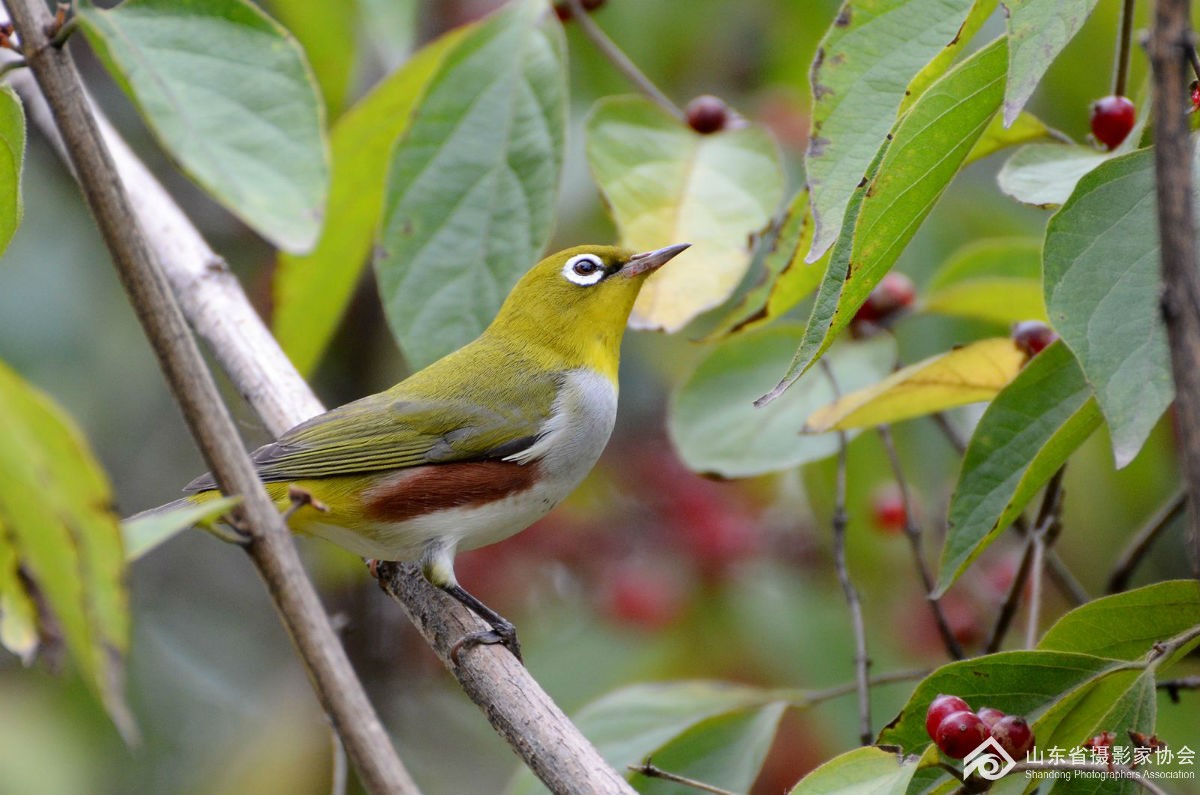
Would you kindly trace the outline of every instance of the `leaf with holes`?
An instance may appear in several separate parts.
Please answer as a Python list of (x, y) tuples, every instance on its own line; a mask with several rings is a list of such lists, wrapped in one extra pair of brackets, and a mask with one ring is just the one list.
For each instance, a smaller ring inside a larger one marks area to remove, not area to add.
[[(7, 547), (0, 555), (0, 601), (21, 611), (25, 626), (24, 637), (28, 639), (32, 605), (42, 600), (50, 616), (38, 615), (38, 621), (52, 621), (83, 678), (99, 698), (126, 739), (134, 739), (137, 731), (123, 695), (124, 657), (129, 647), (130, 627), (121, 536), (108, 483), (78, 431), (52, 402), (0, 363), (0, 547)], [(6, 620), (4, 627), (6, 644), (20, 627)], [(15, 650), (26, 655), (32, 652), (27, 643)]]
[(422, 367), (472, 340), (488, 325), (515, 282), (539, 259), (552, 227), (562, 162), (566, 120), (565, 54), (561, 28), (542, 0), (524, 0), (508, 5), (465, 34), (444, 59), (417, 106), (412, 121), (397, 144), (387, 173), (380, 244), (374, 263), (387, 320), (411, 367)]
[(611, 97), (598, 102), (585, 124), (587, 156), (593, 173), (617, 225), (622, 246), (642, 251), (686, 241), (693, 246), (678, 258), (678, 263), (653, 274), (642, 288), (629, 323), (634, 327), (677, 331), (698, 314), (725, 302), (741, 281), (750, 263), (747, 239), (765, 227), (783, 196), (783, 174), (776, 145), (764, 129), (744, 127), (706, 135), (698, 134), (649, 101), (639, 97)]
[(310, 249), (317, 239), (328, 190), (329, 170), (322, 104), (301, 47), (287, 31), (245, 0), (128, 0), (109, 10), (81, 2), (77, 19), (97, 55), (128, 95), (163, 146), (197, 184), (263, 236), (285, 251), (300, 252)]

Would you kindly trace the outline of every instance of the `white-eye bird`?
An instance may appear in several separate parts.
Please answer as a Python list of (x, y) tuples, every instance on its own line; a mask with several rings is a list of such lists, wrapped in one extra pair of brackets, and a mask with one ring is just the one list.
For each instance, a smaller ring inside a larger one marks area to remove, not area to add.
[[(348, 403), (300, 424), (251, 454), (259, 475), (282, 511), (298, 489), (316, 502), (292, 510), (288, 524), (294, 531), (322, 537), (368, 559), (418, 562), (426, 578), (481, 616), (493, 629), (460, 639), (454, 653), (466, 644), (502, 642), (520, 657), (514, 626), (463, 589), (456, 580), (453, 563), (456, 551), (498, 542), (530, 526), (571, 493), (591, 469), (609, 440), (616, 416), (620, 343), (635, 300), (647, 276), (688, 247), (685, 243), (639, 254), (609, 246), (579, 246), (547, 256), (520, 279), (487, 329), (471, 343), (424, 368), (388, 390)], [(185, 487), (197, 503), (216, 496), (214, 480), (206, 474)]]

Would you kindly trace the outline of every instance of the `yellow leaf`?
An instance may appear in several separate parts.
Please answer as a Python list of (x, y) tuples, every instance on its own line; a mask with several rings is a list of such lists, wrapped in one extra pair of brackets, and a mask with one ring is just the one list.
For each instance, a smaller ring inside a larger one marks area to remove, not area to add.
[(957, 406), (991, 399), (1015, 377), (1026, 360), (1026, 355), (1007, 337), (982, 340), (932, 357), (899, 370), (877, 384), (851, 393), (812, 413), (807, 420), (805, 431), (814, 433), (873, 426), (921, 416)]

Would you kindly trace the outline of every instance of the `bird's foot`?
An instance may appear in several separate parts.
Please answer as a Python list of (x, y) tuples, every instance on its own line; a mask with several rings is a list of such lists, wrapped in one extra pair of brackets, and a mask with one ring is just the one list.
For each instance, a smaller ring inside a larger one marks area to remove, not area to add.
[(520, 645), (515, 628), (511, 623), (505, 622), (504, 624), (485, 630), (468, 633), (458, 640), (450, 649), (450, 658), (456, 666), (460, 664), (460, 656), (463, 651), (479, 645), (492, 645), (499, 644), (505, 646), (519, 662), (523, 663)]

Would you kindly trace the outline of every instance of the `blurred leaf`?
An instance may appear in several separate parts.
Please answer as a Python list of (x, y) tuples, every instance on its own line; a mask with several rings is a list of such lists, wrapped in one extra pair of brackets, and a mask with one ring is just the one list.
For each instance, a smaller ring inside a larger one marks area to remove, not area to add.
[(1131, 661), (1139, 659), (1156, 643), (1166, 640), (1200, 623), (1200, 582), (1193, 580), (1177, 580), (1157, 583), (1137, 589), (1096, 599), (1071, 611), (1059, 619), (1046, 633), (1038, 644), (1038, 649), (1069, 651)]
[[(610, 693), (585, 707), (574, 718), (574, 722), (608, 762), (619, 772), (648, 758), (667, 760), (659, 754), (665, 753), (688, 766), (701, 764), (704, 747), (711, 753), (716, 745), (749, 743), (742, 748), (755, 755), (765, 753), (764, 734), (768, 745), (782, 705), (781, 695), (775, 691), (730, 683), (707, 681), (678, 681), (632, 685)], [(543, 792), (545, 788), (523, 767), (508, 787), (508, 795), (524, 795)], [(735, 763), (725, 759), (742, 778), (748, 759)], [(710, 738), (703, 736), (709, 731), (715, 732)], [(773, 728), (765, 732), (767, 723)], [(760, 755), (756, 768), (762, 764)]]
[[(669, 743), (654, 751), (652, 757), (656, 767), (709, 785), (736, 792), (747, 792), (757, 778), (773, 740), (786, 704), (775, 702), (758, 708), (715, 716), (698, 723)], [(643, 795), (693, 795), (695, 788), (635, 773), (630, 779), (636, 790)]]
[(1013, 122), (1033, 93), (1039, 81), (1058, 55), (1084, 24), (1096, 4), (1096, 0), (1005, 0), (1008, 33), (1010, 41), (1010, 58), (1003, 114), (1006, 125)]
[[(683, 461), (694, 471), (732, 477), (744, 477), (789, 468), (834, 454), (839, 447), (836, 436), (800, 436), (807, 414), (834, 398), (834, 391), (823, 373), (815, 373), (772, 404), (759, 408), (753, 402), (770, 385), (794, 349), (803, 329), (796, 325), (783, 324), (733, 337), (716, 345), (673, 394), (668, 417), (668, 432)], [(845, 344), (830, 352), (828, 359), (841, 390), (852, 390), (876, 381), (891, 370), (895, 355), (894, 343), (889, 336)]]
[(1174, 395), (1166, 336), (1160, 313), (1159, 243), (1155, 215), (1153, 151), (1143, 150), (1107, 161), (1081, 179), (1072, 196), (1049, 221), (1043, 257), (1045, 299), (1052, 324), (1075, 355), (1094, 391), (1110, 430), (1116, 466), (1120, 469), (1132, 460)]
[(807, 419), (805, 430), (812, 433), (869, 427), (896, 422), (962, 405), (991, 399), (1019, 373), (1026, 356), (1008, 337), (977, 341), (931, 357), (897, 371), (880, 382), (844, 395), (836, 401), (813, 412)]
[(327, 220), (315, 249), (307, 255), (281, 255), (275, 276), (273, 325), (275, 334), (292, 361), (302, 373), (310, 373), (335, 332), (367, 260), (383, 202), (387, 161), (396, 140), (408, 127), (433, 75), (472, 27), (454, 29), (417, 53), (400, 69), (387, 77), (343, 116), (334, 127), (331, 135), (333, 168)]
[(1056, 342), (1031, 359), (1009, 386), (998, 395), (984, 413), (970, 441), (948, 513), (948, 530), (940, 565), (937, 595), (945, 591), (980, 553), (1014, 521), (1031, 498), (1101, 422), (1091, 390), (1072, 355), (1061, 342)]
[(514, 283), (538, 260), (552, 228), (562, 163), (566, 118), (565, 58), (561, 27), (542, 0), (521, 0), (503, 8), (464, 35), (442, 63), (413, 112), (413, 120), (397, 144), (387, 175), (380, 246), (374, 262), (388, 322), (411, 367), (419, 368), (471, 341), (487, 326)]
[(1066, 201), (1080, 179), (1110, 157), (1109, 153), (1104, 153), (1088, 147), (1062, 144), (1033, 144), (1021, 148), (1006, 161), (997, 175), (997, 181), (1001, 191), (1020, 202), (1041, 207), (1058, 206)]
[(948, 664), (936, 670), (920, 683), (899, 715), (880, 732), (878, 744), (899, 745), (907, 753), (920, 753), (932, 742), (925, 728), (925, 717), (929, 704), (939, 693), (956, 694), (974, 708), (991, 706), (1010, 714), (1022, 715), (1032, 719), (1055, 704), (1065, 695), (1081, 687), (1090, 687), (1108, 675), (1132, 670), (1130, 664), (1088, 655), (1047, 651), (1012, 651), (983, 656)]
[(803, 189), (792, 198), (781, 218), (776, 218), (772, 226), (760, 240), (754, 252), (754, 260), (761, 261), (764, 272), (761, 282), (748, 292), (728, 314), (716, 330), (708, 336), (709, 341), (733, 334), (759, 328), (785, 313), (811, 292), (820, 281), (824, 268), (824, 260), (814, 264), (806, 264), (803, 258), (811, 241), (812, 229), (811, 217), (808, 213), (808, 192)]
[(355, 30), (358, 16), (358, 2), (342, 3), (330, 3), (325, 0), (269, 0), (268, 8), (277, 20), (294, 35), (304, 50), (321, 92), (324, 106), (331, 118), (337, 118), (345, 105), (356, 54)]
[(898, 125), (866, 190), (855, 194), (848, 209), (846, 226), (853, 224), (853, 239), (849, 239), (843, 229), (818, 292), (804, 337), (784, 378), (766, 399), (773, 399), (809, 368), (825, 352), (898, 257), (960, 167), (968, 151), (977, 140), (1000, 104), (1006, 58), (1005, 40), (999, 39), (965, 60), (926, 91)]
[(954, 252), (931, 278), (921, 305), (921, 311), (981, 319), (1007, 324), (1027, 320), (1047, 320), (1042, 292), (1041, 269), (1041, 241), (1030, 238), (1000, 238), (980, 240), (966, 245)]
[(1009, 147), (1048, 138), (1058, 137), (1062, 135), (1051, 129), (1042, 120), (1023, 110), (1010, 126), (1005, 126), (1003, 117), (999, 115), (993, 117), (982, 135), (965, 159), (964, 164), (969, 164)]
[(825, 253), (838, 237), (851, 197), (892, 127), (911, 80), (954, 40), (972, 5), (971, 0), (870, 0), (845, 4), (819, 46), (811, 73), (813, 104), (810, 138), (805, 165), (815, 224), (814, 242), (806, 259), (811, 262)]
[(162, 145), (203, 189), (278, 247), (295, 253), (311, 249), (319, 233), (329, 180), (323, 111), (310, 69), (297, 42), (283, 28), (245, 0), (127, 0), (109, 11), (81, 2), (76, 15), (96, 54), (129, 96)]
[(826, 762), (808, 774), (790, 791), (790, 795), (904, 795), (919, 765), (918, 758), (904, 759), (895, 753), (871, 746), (865, 746), (843, 753)]
[(134, 561), (180, 532), (199, 524), (205, 524), (222, 516), (241, 501), (240, 496), (215, 498), (199, 504), (173, 504), (168, 508), (146, 512), (121, 523), (121, 530), (124, 541), (125, 554), (127, 561)]
[(4, 253), (22, 219), (23, 209), (21, 183), (26, 141), (23, 105), (10, 85), (5, 84), (0, 87), (0, 254)]
[(0, 364), (0, 544), (12, 545), (1, 581), (6, 595), (13, 591), (13, 558), (29, 581), (20, 583), (22, 591), (36, 588), (83, 677), (104, 704), (117, 727), (128, 740), (137, 732), (123, 695), (124, 655), (128, 651), (130, 630), (122, 543), (107, 481), (77, 430), (53, 403), (23, 382), (15, 373)]
[(21, 581), (20, 562), (16, 540), (6, 527), (3, 515), (0, 511), (0, 645), (19, 657), (25, 665), (32, 664), (39, 644), (36, 604)]
[(744, 127), (706, 135), (698, 134), (646, 99), (639, 97), (610, 97), (599, 101), (587, 119), (585, 132), (588, 162), (618, 227), (621, 245), (641, 251), (681, 242), (691, 242), (693, 247), (679, 257), (680, 264), (654, 273), (642, 289), (630, 320), (631, 327), (676, 331), (701, 312), (724, 303), (741, 281), (749, 265), (748, 237), (765, 227), (783, 196), (783, 175), (778, 150), (772, 138), (759, 127)]

